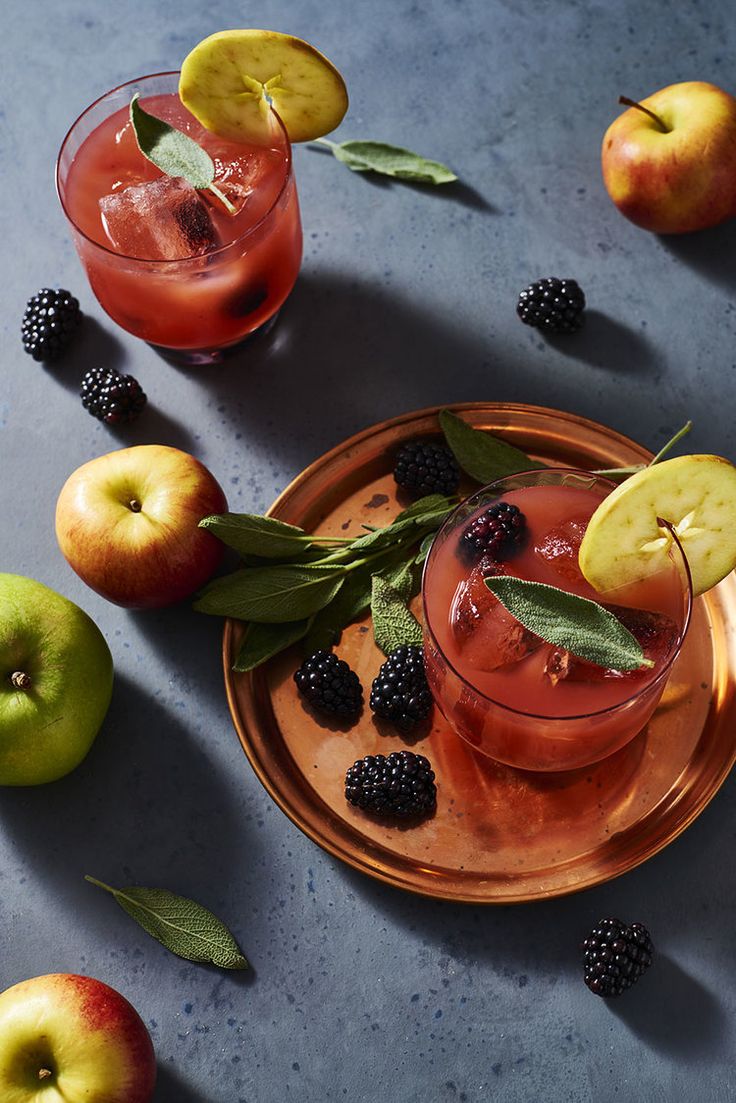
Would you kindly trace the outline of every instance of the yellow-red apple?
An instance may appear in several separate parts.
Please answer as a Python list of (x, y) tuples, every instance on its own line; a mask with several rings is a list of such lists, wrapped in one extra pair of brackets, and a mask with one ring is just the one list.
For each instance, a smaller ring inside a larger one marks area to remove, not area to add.
[(612, 123), (604, 137), (602, 149), (603, 178), (610, 197), (623, 214), (640, 227), (661, 234), (689, 232), (716, 225), (736, 215), (736, 98), (707, 82), (685, 82), (669, 86), (642, 100), (631, 106)]
[(134, 1007), (115, 990), (96, 979), (72, 974), (49, 974), (20, 982), (0, 994), (0, 1098), (5, 1103), (35, 1103), (41, 1099), (69, 1103), (150, 1103), (153, 1093), (156, 1075), (155, 1055), (149, 1033)]
[(56, 510), (56, 534), (62, 552), (75, 572), (91, 587), (107, 599), (125, 607), (150, 609), (181, 601), (208, 580), (220, 560), (223, 549), (220, 542), (197, 524), (205, 516), (227, 510), (225, 494), (209, 470), (189, 453), (164, 445), (142, 445), (115, 451), (89, 461), (73, 472), (60, 492)]

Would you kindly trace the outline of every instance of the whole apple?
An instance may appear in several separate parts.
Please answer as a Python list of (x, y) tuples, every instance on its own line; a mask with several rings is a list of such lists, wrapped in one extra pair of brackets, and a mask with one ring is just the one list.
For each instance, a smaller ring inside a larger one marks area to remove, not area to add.
[(0, 572), (0, 785), (34, 785), (56, 780), (72, 770), (85, 757), (103, 721), (110, 702), (113, 680), (113, 663), (106, 641), (90, 617), (72, 602), (35, 580)]
[(222, 489), (207, 468), (190, 454), (169, 446), (145, 445), (118, 450), (89, 461), (73, 472), (60, 492), (56, 510), (56, 534), (60, 548), (70, 565), (90, 587), (112, 602), (131, 608), (149, 608), (165, 606), (183, 600), (207, 581), (220, 561), (223, 550), (221, 542), (197, 525), (205, 515), (227, 511), (227, 503)]
[(612, 123), (604, 137), (602, 149), (603, 178), (610, 197), (623, 214), (640, 227), (661, 234), (683, 233), (713, 226), (736, 215), (736, 98), (707, 82), (685, 82), (669, 86), (631, 106)]
[(156, 1076), (155, 1055), (149, 1033), (134, 1007), (115, 990), (97, 979), (71, 974), (49, 974), (20, 982), (0, 994), (0, 1098), (6, 1103), (37, 1103), (41, 1100), (68, 1103), (148, 1103), (152, 1097)]

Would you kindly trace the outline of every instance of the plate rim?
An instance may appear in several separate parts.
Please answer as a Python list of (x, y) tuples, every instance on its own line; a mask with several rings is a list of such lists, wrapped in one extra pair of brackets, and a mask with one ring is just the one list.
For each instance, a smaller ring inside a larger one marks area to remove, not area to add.
[[(233, 634), (237, 621), (226, 617), (222, 640), (222, 660), (228, 710), (242, 749), (260, 783), (277, 806), (303, 834), (327, 853), (367, 876), (413, 895), (456, 903), (489, 906), (508, 906), (525, 903), (535, 903), (572, 895), (606, 883), (633, 870), (663, 850), (683, 833), (705, 809), (722, 787), (736, 762), (736, 739), (729, 755), (712, 782), (666, 836), (647, 846), (643, 853), (637, 853), (620, 868), (615, 868), (601, 875), (592, 871), (586, 880), (530, 895), (526, 892), (498, 897), (441, 891), (441, 878), (426, 887), (406, 882), (399, 870), (387, 870), (337, 844), (323, 829), (322, 820), (316, 825), (306, 821), (281, 793), (265, 769), (251, 742), (246, 725), (237, 706), (234, 684), (236, 675), (230, 665)], [(633, 439), (602, 423), (572, 412), (528, 403), (475, 401), (438, 404), (411, 411), (374, 423), (343, 440), (317, 457), (297, 474), (275, 498), (265, 515), (275, 517), (299, 487), (330, 461), (381, 431), (437, 415), (445, 408), (453, 412), (490, 412), (497, 414), (509, 411), (546, 415), (597, 431), (604, 430), (612, 442), (617, 442), (641, 456), (643, 460), (651, 459), (654, 453)], [(703, 726), (705, 727), (712, 709), (712, 702)], [(371, 847), (385, 848), (371, 840)], [(253, 679), (251, 673), (238, 676)], [(316, 793), (316, 800), (324, 803)]]

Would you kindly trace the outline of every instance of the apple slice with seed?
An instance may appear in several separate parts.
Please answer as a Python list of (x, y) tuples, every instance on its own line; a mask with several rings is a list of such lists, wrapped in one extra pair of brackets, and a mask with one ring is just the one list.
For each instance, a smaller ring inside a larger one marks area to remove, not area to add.
[(623, 482), (599, 505), (590, 520), (579, 550), (579, 564), (584, 577), (599, 592), (613, 590), (646, 577), (666, 567), (672, 536), (660, 520), (673, 526), (689, 564), (695, 594), (701, 594), (715, 586), (736, 566), (736, 468), (724, 458), (710, 455), (688, 455), (664, 461), (641, 470)]
[(273, 139), (273, 117), (270, 111), (271, 104), (281, 119), (292, 142), (308, 141), (327, 134), (340, 123), (348, 107), (348, 96), (343, 78), (330, 61), (309, 43), (290, 35), (266, 30), (244, 29), (217, 32), (200, 42), (185, 59), (181, 70), (179, 94), (184, 105), (206, 129), (228, 140), (267, 143)]

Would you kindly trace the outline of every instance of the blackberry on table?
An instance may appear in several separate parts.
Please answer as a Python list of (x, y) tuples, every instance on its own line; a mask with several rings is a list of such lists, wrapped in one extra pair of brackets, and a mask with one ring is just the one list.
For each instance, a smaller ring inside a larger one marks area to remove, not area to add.
[(80, 390), (80, 395), (83, 404), (90, 414), (109, 425), (113, 425), (131, 422), (139, 416), (147, 402), (147, 396), (136, 379), (130, 375), (124, 375), (111, 368), (98, 368), (87, 371), (83, 378)]
[(575, 279), (545, 278), (532, 283), (520, 293), (517, 305), (517, 314), (523, 323), (550, 333), (572, 333), (579, 329), (583, 321), (583, 313), (586, 303), (585, 296)]
[(373, 814), (409, 817), (427, 814), (436, 808), (436, 786), (434, 782), (435, 774), (427, 757), (404, 750), (387, 755), (370, 755), (354, 763), (346, 772), (345, 785), (346, 800), (351, 804)]
[(432, 708), (432, 697), (426, 677), (422, 647), (413, 645), (403, 645), (393, 651), (381, 666), (378, 674), (373, 681), (370, 696), (370, 707), (377, 716), (388, 721), (407, 732), (426, 719)]
[(509, 558), (522, 543), (526, 534), (526, 518), (516, 505), (503, 501), (499, 501), (486, 509), (470, 523), (461, 535), (459, 544), (462, 557), (468, 562), (475, 562), (487, 554), (499, 562)]
[(44, 288), (28, 300), (22, 320), (21, 333), (24, 350), (37, 361), (51, 361), (60, 357), (67, 347), (78, 327), (82, 317), (78, 301), (68, 290)]
[(394, 470), (394, 479), (399, 486), (419, 496), (437, 493), (449, 496), (457, 491), (460, 479), (460, 470), (452, 453), (446, 446), (430, 441), (417, 440), (405, 442), (397, 452)]
[(363, 690), (357, 675), (344, 660), (339, 659), (335, 653), (324, 650), (318, 650), (306, 659), (294, 675), (294, 680), (299, 691), (314, 708), (325, 713), (348, 719), (357, 718), (363, 706)]
[(583, 943), (584, 957), (584, 981), (588, 988), (597, 995), (607, 998), (617, 997), (636, 982), (651, 965), (653, 953), (653, 944), (648, 930), (640, 923), (627, 925), (615, 918), (607, 918), (599, 921)]

